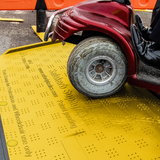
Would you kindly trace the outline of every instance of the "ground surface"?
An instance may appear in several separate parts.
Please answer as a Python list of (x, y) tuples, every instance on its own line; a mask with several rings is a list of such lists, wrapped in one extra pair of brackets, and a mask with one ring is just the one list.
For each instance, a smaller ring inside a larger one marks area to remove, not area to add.
[(36, 43), (41, 41), (34, 32), (31, 27), (32, 25), (36, 25), (36, 12), (34, 11), (0, 11), (0, 17), (5, 18), (20, 18), (24, 20), (25, 21), (20, 23), (18, 22), (12, 22), (0, 21), (0, 54), (1, 54), (10, 48), (12, 48), (25, 45), (30, 44)]

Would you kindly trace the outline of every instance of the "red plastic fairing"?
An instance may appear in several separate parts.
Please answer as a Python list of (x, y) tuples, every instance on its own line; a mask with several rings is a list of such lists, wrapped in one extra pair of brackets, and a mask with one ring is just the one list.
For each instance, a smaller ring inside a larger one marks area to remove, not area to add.
[(132, 49), (132, 45), (130, 37), (131, 37), (130, 32), (130, 27), (132, 16), (132, 9), (130, 6), (126, 6), (113, 1), (111, 2), (98, 1), (94, 0), (89, 0), (91, 1), (86, 1), (79, 4), (75, 6), (70, 10), (64, 13), (57, 24), (55, 28), (54, 33), (52, 37), (53, 42), (57, 39), (59, 39), (63, 41), (67, 38), (74, 34), (75, 32), (87, 30), (91, 30), (101, 32), (111, 37), (119, 43), (126, 55), (128, 62), (128, 75), (132, 75), (136, 73), (135, 57), (133, 52)]
[(153, 91), (158, 92), (160, 92), (160, 86), (158, 85), (153, 84), (138, 80), (136, 74), (135, 74), (131, 76), (130, 75), (127, 79), (127, 82), (131, 85), (132, 85), (142, 88)]

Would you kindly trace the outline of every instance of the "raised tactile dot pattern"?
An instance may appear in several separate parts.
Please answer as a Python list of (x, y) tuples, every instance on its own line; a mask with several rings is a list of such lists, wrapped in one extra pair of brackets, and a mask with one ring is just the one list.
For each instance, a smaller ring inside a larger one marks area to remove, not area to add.
[(149, 108), (144, 104), (138, 104), (137, 106), (141, 111), (146, 110)]
[(16, 131), (11, 131), (13, 132), (9, 132), (5, 133), (5, 136), (7, 140), (13, 139), (17, 139), (18, 132)]
[(129, 155), (128, 154), (128, 159), (131, 160), (141, 160), (140, 156), (135, 152), (136, 153), (133, 153)]
[(27, 101), (26, 100), (25, 97), (19, 97), (21, 98), (17, 98), (17, 102), (19, 103), (23, 103)]
[(110, 129), (114, 127), (114, 124), (110, 121), (106, 121), (108, 122), (104, 122), (102, 125), (105, 127), (103, 128)]
[(55, 137), (51, 137), (53, 138), (48, 138), (47, 141), (49, 145), (53, 145), (58, 144), (58, 139)]
[(139, 140), (135, 141), (135, 142), (139, 147), (140, 148), (147, 147), (148, 145), (148, 143), (143, 139)]
[(90, 154), (97, 152), (97, 149), (94, 144), (90, 144), (92, 145), (85, 146), (86, 151), (89, 155)]
[(106, 135), (102, 132), (98, 133), (94, 134), (94, 135), (98, 141), (101, 140), (105, 139), (106, 137)]
[(46, 153), (44, 149), (36, 151), (35, 152), (36, 158), (38, 159), (42, 159), (47, 157)]
[(60, 113), (55, 113), (51, 114), (51, 115), (54, 121), (55, 120), (62, 118), (61, 117)]
[(1, 120), (3, 121), (3, 125), (8, 125), (6, 124), (10, 125), (14, 123), (13, 120), (13, 118), (8, 118)]
[(63, 154), (59, 154), (53, 157), (54, 159), (55, 160), (68, 160), (68, 158), (62, 153)]
[(63, 133), (68, 132), (68, 129), (66, 125), (62, 126), (61, 126), (57, 128), (59, 132), (59, 133)]
[(74, 134), (78, 137), (82, 137), (87, 135), (87, 133), (84, 129), (80, 129), (75, 131), (76, 133)]
[(31, 142), (35, 141), (40, 140), (39, 134), (37, 133), (30, 135), (29, 136)]
[(51, 126), (49, 122), (48, 122), (41, 124), (41, 126), (42, 130), (46, 130), (51, 128)]
[(158, 157), (156, 158), (150, 160), (159, 160), (160, 158), (160, 157)]
[(45, 104), (47, 108), (54, 107), (54, 102), (52, 101), (48, 102), (45, 103)]
[(124, 124), (123, 126), (122, 124), (122, 128), (127, 132), (131, 132), (130, 131), (134, 130), (133, 126), (129, 124)]
[(5, 105), (6, 106), (1, 105), (0, 108), (0, 112), (2, 113), (6, 113), (11, 111), (9, 106)]
[(31, 103), (34, 107), (34, 105), (39, 105), (40, 103), (38, 99), (35, 99), (31, 101)]
[(115, 148), (111, 148), (113, 149), (106, 150), (107, 156), (107, 157), (111, 159), (112, 158), (116, 158), (119, 159), (116, 157), (119, 157), (119, 155), (116, 150)]
[(119, 136), (114, 137), (115, 141), (119, 144), (126, 143), (128, 141), (121, 135)]
[(45, 116), (45, 114), (44, 110), (40, 110), (40, 111), (35, 112), (36, 116), (38, 117)]
[(26, 114), (30, 113), (30, 110), (27, 106), (26, 108), (20, 109), (21, 114)]
[(12, 156), (15, 155), (13, 156), (20, 155), (22, 154), (21, 148), (19, 147), (10, 147), (8, 148), (9, 156)]
[(160, 138), (159, 136), (160, 130), (159, 126), (160, 122), (160, 101), (149, 92), (143, 89), (130, 86), (127, 82), (122, 90), (113, 96), (101, 99), (92, 99), (81, 94), (73, 88), (68, 79), (66, 66), (69, 54), (74, 47), (71, 43), (64, 46), (59, 43), (42, 43), (35, 46), (25, 49), (25, 47), (1, 56), (0, 57), (0, 112), (4, 130), (10, 160), (100, 160), (106, 160), (110, 159), (117, 160), (156, 160), (160, 159)]
[(149, 135), (154, 134), (154, 131), (149, 127), (144, 127), (146, 128), (142, 128), (142, 131), (145, 135)]
[(24, 121), (25, 128), (26, 127), (30, 127), (35, 125), (34, 121), (35, 120), (32, 119)]

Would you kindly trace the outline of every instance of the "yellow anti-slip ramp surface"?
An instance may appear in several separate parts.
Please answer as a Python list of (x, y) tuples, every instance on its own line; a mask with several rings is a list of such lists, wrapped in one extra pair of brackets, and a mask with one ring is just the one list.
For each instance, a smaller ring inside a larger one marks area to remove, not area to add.
[(66, 68), (68, 57), (74, 45), (68, 43), (64, 46), (59, 43), (51, 44), (53, 43), (42, 43), (10, 50), (0, 57), (0, 110), (1, 116), (7, 148), (10, 160), (113, 160), (156, 160), (160, 159), (160, 100), (146, 90), (134, 87), (127, 84), (119, 93), (112, 97), (101, 99), (91, 99), (81, 94), (73, 88), (68, 79)]

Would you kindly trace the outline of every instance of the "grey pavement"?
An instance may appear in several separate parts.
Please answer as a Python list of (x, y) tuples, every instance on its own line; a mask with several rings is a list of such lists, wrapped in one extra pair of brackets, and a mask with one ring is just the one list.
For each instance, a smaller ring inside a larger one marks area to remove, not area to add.
[(145, 26), (149, 27), (151, 22), (152, 12), (148, 11), (150, 12), (136, 11), (135, 10), (135, 14), (139, 14), (141, 17)]
[(39, 42), (41, 41), (37, 35), (34, 32), (31, 27), (32, 25), (36, 25), (36, 11), (0, 11), (0, 17), (5, 18), (20, 18), (24, 20), (24, 22), (16, 22), (0, 21), (0, 54), (4, 53), (6, 51), (11, 48), (22, 46)]
[[(36, 11), (0, 11), (0, 17), (5, 18), (21, 18), (25, 21), (20, 23), (18, 22), (8, 22), (0, 21), (0, 54), (2, 54), (6, 51), (11, 48), (22, 46), (39, 42), (41, 41), (37, 35), (34, 32), (31, 27), (32, 25), (36, 25)], [(145, 25), (145, 26), (149, 26), (152, 14), (151, 12), (137, 12), (137, 11), (134, 13), (138, 13), (142, 18)]]

